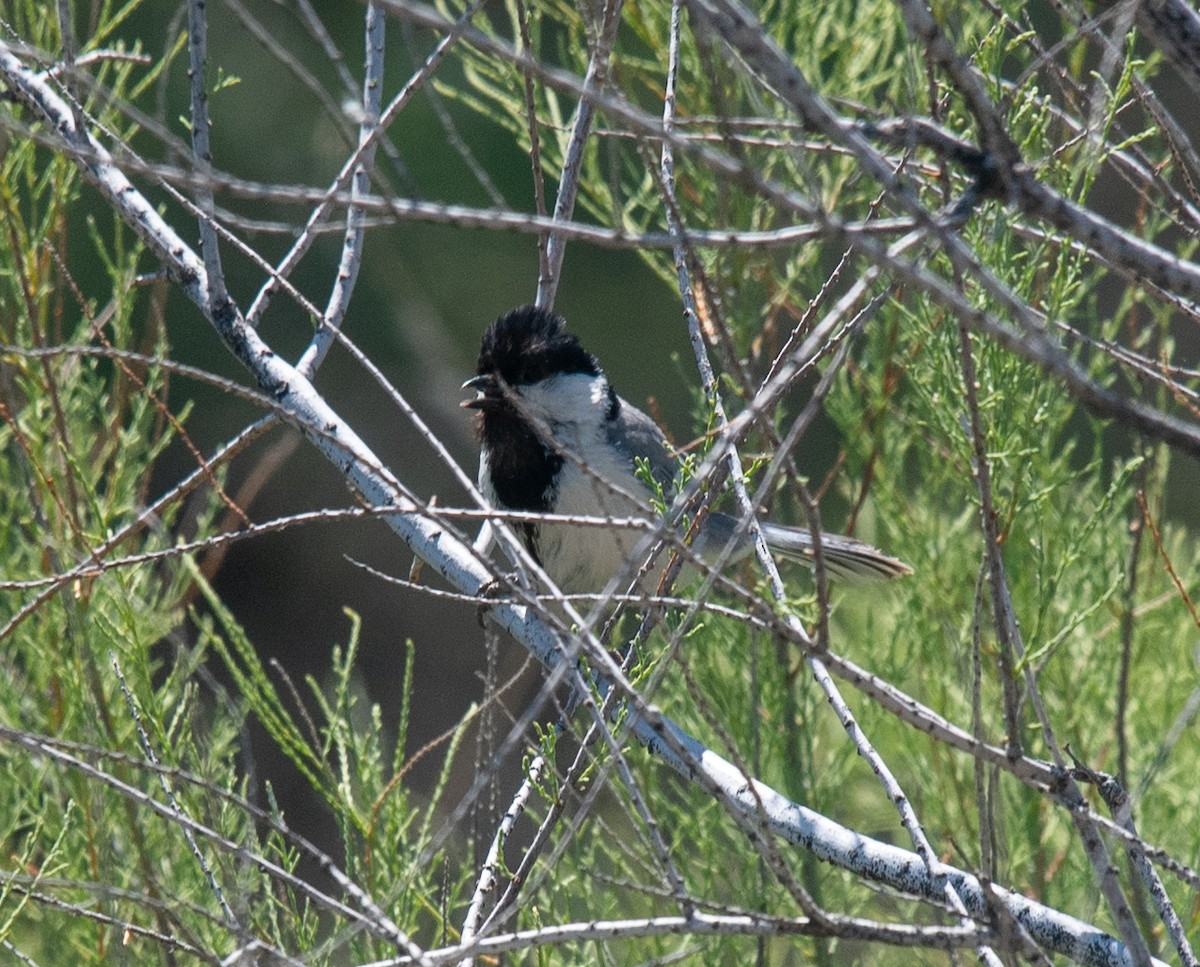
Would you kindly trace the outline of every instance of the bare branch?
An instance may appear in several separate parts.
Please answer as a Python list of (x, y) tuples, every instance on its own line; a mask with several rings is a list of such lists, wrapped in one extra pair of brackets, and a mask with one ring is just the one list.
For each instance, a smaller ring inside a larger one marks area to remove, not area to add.
[[(573, 215), (584, 159), (584, 150), (590, 136), (596, 102), (594, 94), (604, 86), (617, 29), (620, 23), (623, 0), (604, 0), (602, 17), (597, 30), (567, 149), (553, 215), (555, 221), (569, 220)], [(546, 260), (547, 275), (539, 278), (535, 301), (537, 305), (548, 308), (553, 306), (565, 250), (565, 238), (552, 231), (548, 238)]]

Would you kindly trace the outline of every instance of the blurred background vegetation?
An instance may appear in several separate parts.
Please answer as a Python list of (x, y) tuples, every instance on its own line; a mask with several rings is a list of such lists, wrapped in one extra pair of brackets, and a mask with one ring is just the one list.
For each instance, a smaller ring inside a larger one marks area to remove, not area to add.
[[(35, 608), (1, 640), (0, 725), (84, 745), (41, 747), (6, 732), (0, 815), (10, 877), (0, 900), (0, 941), (37, 964), (222, 958), (256, 938), (319, 963), (359, 963), (395, 950), (388, 935), (305, 893), (301, 879), (346, 899), (319, 853), (329, 853), (421, 945), (452, 943), (488, 837), (521, 772), (517, 755), (459, 827), (436, 837), (507, 722), (537, 689), (541, 672), (528, 668), (485, 730), (475, 707), (525, 664), (525, 652), (504, 638), (490, 669), (475, 606), (385, 585), (353, 562), (407, 576), (412, 555), (377, 521), (343, 521), (282, 530), (196, 555), (200, 572), (172, 556), (75, 582)], [(976, 339), (979, 392), (1013, 598), (1058, 738), (1131, 788), (1142, 833), (1184, 863), (1198, 863), (1196, 628), (1179, 588), (1196, 588), (1197, 465), (1084, 412), (1058, 382), (985, 340)], [(2, 339), (12, 347), (99, 345), (93, 321), (113, 344), (160, 360), (4, 356), (0, 535), (6, 583), (65, 572), (262, 412), (256, 403), (160, 364), (165, 359), (241, 382), (245, 376), (200, 314), (164, 279), (133, 286), (154, 264), (70, 163), (41, 142), (30, 111), (8, 105), (3, 137)], [(995, 644), (978, 588), (982, 549), (955, 320), (924, 294), (900, 287), (858, 341), (819, 418), (793, 457), (821, 494), (825, 527), (847, 526), (912, 564), (916, 577), (891, 590), (838, 594), (833, 648), (967, 728), (971, 721), (972, 639), (981, 639), (986, 737), (1003, 741)], [(534, 295), (538, 268), (535, 236), (402, 219), (372, 228), (346, 329), (468, 469), (476, 462), (469, 422), (457, 406), (485, 324)], [(1094, 83), (1103, 55), (1071, 19), (1083, 10), (1016, 3), (938, 11), (1008, 109), (1012, 134), (1047, 184), (1191, 258), (1195, 231), (1118, 180), (1101, 149), (1070, 143), (1051, 109), (1062, 97), (1046, 75), (1104, 93), (1094, 110), (1112, 145), (1135, 145), (1177, 180), (1170, 144), (1130, 95), (1132, 81), (1166, 76), (1154, 50), (1135, 42), (1107, 85)], [(893, 812), (791, 650), (737, 621), (705, 618), (653, 700), (697, 734), (722, 737), (766, 783), (862, 832), (907, 845)], [(218, 169), (245, 181), (324, 188), (348, 155), (347, 89), (298, 5), (230, 0), (208, 4), (213, 160)], [(942, 857), (1113, 931), (1065, 813), (1012, 779), (922, 738), (856, 695), (862, 725), (899, 776)], [(395, 158), (380, 158), (396, 196), (531, 211), (531, 172), (518, 69), (460, 46), (390, 131)], [(697, 386), (669, 249), (617, 251), (570, 243), (556, 305), (627, 398), (661, 415), (679, 444), (699, 436), (710, 418)], [(1052, 319), (1182, 366), (1196, 365), (1196, 320), (1072, 250), (1022, 233), (1012, 211), (992, 201), (963, 230), (981, 264)], [(148, 63), (99, 60), (81, 97), (103, 128), (158, 163), (186, 166), (187, 110), (186, 5), (156, 0), (119, 6), (98, 0), (71, 8), (78, 46), (142, 52)], [(874, 118), (928, 113), (927, 66), (890, 3), (837, 0), (827, 4), (761, 3), (756, 11), (794, 63), (847, 112)], [(804, 137), (711, 36), (686, 47), (680, 110), (717, 141), (731, 133), (711, 117), (768, 119), (735, 148), (778, 182), (798, 186), (847, 219), (868, 218), (880, 189), (846, 155), (805, 151)], [(863, 270), (832, 244), (707, 249), (702, 258), (738, 361), (713, 348), (725, 371), (760, 380), (827, 278), (839, 292)], [(673, 905), (634, 884), (646, 874), (630, 856), (638, 833), (617, 790), (578, 831), (561, 833), (562, 863), (533, 889), (520, 925), (653, 914)], [(633, 754), (697, 896), (742, 908), (794, 914), (794, 904), (716, 805)], [(290, 430), (275, 429), (219, 472), (227, 493), (257, 522), (316, 508), (352, 506), (340, 474)], [(463, 493), (357, 363), (335, 348), (317, 381), (325, 396), (415, 493), (455, 506)], [(859, 942), (691, 938), (555, 949), (546, 962), (628, 963), (689, 953), (697, 963), (940, 962), (946, 953), (886, 950)], [(664, 225), (649, 154), (603, 113), (585, 165), (579, 219), (639, 232)], [(647, 111), (660, 112), (669, 6), (629, 3), (619, 37), (613, 83)], [(690, 228), (780, 229), (792, 217), (683, 158), (679, 192)], [(127, 781), (162, 800), (146, 751), (204, 780), (169, 775), (185, 811), (242, 849), (205, 848), (229, 906), (223, 910), (175, 825), (112, 786)], [(583, 76), (592, 11), (549, 0), (529, 5), (538, 56)], [(904, 921), (914, 907), (803, 857), (791, 858), (803, 882), (830, 910)], [(303, 205), (218, 196), (239, 236), (272, 264), (286, 252)], [(205, 486), (120, 548), (153, 551), (237, 524)], [(10, 0), (2, 13), (4, 39), (56, 57), (63, 39), (45, 3)], [(385, 102), (429, 52), (432, 35), (397, 18), (389, 20)], [(277, 295), (259, 331), (280, 355), (298, 358), (312, 325), (294, 301)], [(336, 1), (311, 7), (358, 78), (363, 6)], [(552, 199), (573, 102), (539, 88), (548, 194)], [(329, 232), (291, 279), (322, 306), (340, 258), (341, 231)], [(910, 173), (931, 211), (965, 188), (960, 175), (918, 158)], [(1141, 389), (1107, 357), (1074, 340), (1070, 349), (1099, 383)], [(260, 266), (227, 254), (230, 294), (245, 308), (264, 279)], [(134, 178), (190, 242), (195, 222), (149, 177)], [(953, 92), (939, 87), (941, 123), (969, 138), (971, 125)], [(771, 419), (784, 431), (813, 390), (812, 378), (796, 386)], [(41, 589), (5, 585), (0, 622), (17, 617)], [(516, 5), (487, 4), (476, 23), (508, 37)], [(998, 846), (979, 843), (978, 782), (987, 786)], [(1169, 885), (1194, 937), (1200, 905), (1191, 884)], [(1194, 125), (1184, 94), (1162, 82), (1166, 110)], [(1023, 709), (1028, 753), (1048, 757), (1031, 710)], [(1128, 881), (1144, 931), (1163, 943), (1145, 900)], [(796, 612), (816, 616), (809, 580), (797, 575)], [(251, 853), (298, 873), (296, 882), (257, 865)], [(798, 513), (794, 489), (773, 498), (784, 516)], [(1130, 696), (1118, 726), (1117, 682), (1125, 675)], [(1167, 388), (1150, 385), (1143, 396), (1170, 409)], [(1035, 45), (1020, 26), (1058, 56), (1039, 64)], [(921, 255), (943, 277), (954, 276), (938, 254)], [(731, 374), (722, 385), (735, 401), (745, 388)], [(1144, 528), (1148, 515), (1161, 532), (1161, 553)], [(108, 783), (75, 761), (103, 765)], [(767, 433), (748, 449), (770, 453)]]

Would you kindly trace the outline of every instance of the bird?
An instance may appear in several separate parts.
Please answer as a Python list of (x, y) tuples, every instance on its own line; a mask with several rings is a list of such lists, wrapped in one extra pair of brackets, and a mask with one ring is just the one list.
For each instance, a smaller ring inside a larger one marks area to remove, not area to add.
[[(490, 506), (497, 510), (611, 519), (650, 518), (652, 489), (637, 469), (640, 461), (669, 501), (675, 493), (679, 463), (655, 421), (617, 394), (596, 357), (586, 350), (559, 314), (527, 304), (498, 317), (483, 333), (475, 374), (462, 384), (477, 394), (460, 405), (475, 412), (475, 429), (480, 444), (479, 489)], [(523, 520), (517, 527), (528, 552), (562, 591), (572, 594), (598, 594), (627, 564), (639, 565), (645, 533), (629, 527)], [(861, 581), (896, 578), (912, 573), (907, 564), (849, 536), (821, 533), (822, 556), (830, 575)], [(750, 531), (729, 514), (713, 511), (704, 516), (691, 548), (705, 561), (713, 560), (733, 540), (732, 560), (746, 555), (753, 547)], [(814, 564), (813, 540), (810, 530), (764, 521), (760, 523), (769, 548), (783, 558)]]

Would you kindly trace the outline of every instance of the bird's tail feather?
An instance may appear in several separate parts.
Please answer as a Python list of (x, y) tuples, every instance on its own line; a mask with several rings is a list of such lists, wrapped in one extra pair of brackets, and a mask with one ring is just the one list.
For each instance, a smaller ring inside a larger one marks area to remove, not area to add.
[[(911, 574), (912, 570), (907, 564), (882, 552), (871, 545), (850, 537), (823, 532), (821, 536), (822, 558), (830, 576), (851, 582), (862, 582), (896, 578)], [(693, 546), (701, 558), (713, 561), (733, 543), (736, 547), (731, 559), (736, 560), (750, 551), (751, 545), (747, 531), (739, 527), (736, 518), (715, 510), (707, 516)], [(770, 549), (781, 557), (814, 567), (816, 558), (810, 529), (764, 522), (760, 524)]]
[[(852, 581), (891, 579), (911, 574), (912, 570), (907, 564), (882, 552), (868, 543), (846, 536), (822, 532), (821, 537), (821, 551), (825, 566), (833, 576)], [(782, 557), (814, 567), (816, 557), (811, 532), (807, 529), (763, 522), (762, 528), (769, 547)]]

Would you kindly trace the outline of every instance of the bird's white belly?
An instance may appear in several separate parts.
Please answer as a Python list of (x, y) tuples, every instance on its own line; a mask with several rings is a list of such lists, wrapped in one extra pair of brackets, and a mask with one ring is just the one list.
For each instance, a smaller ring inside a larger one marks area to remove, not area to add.
[[(554, 427), (556, 439), (564, 449), (574, 453), (586, 452), (595, 457), (586, 472), (569, 457), (562, 467), (552, 491), (550, 503), (554, 514), (574, 517), (647, 520), (652, 517), (647, 488), (633, 473), (625, 459), (598, 436), (581, 450), (576, 430), (559, 425)], [(591, 524), (569, 524), (542, 522), (536, 528), (536, 550), (543, 568), (560, 589), (569, 594), (600, 592), (630, 561), (634, 561), (647, 534), (645, 527)], [(479, 483), (483, 496), (493, 507), (504, 508), (494, 488), (486, 454), (481, 455)], [(627, 493), (638, 496), (642, 503), (615, 492), (604, 481), (611, 481)]]
[[(615, 522), (608, 525), (581, 525), (546, 523), (539, 526), (538, 547), (543, 566), (552, 579), (567, 593), (597, 593), (632, 560), (635, 567), (641, 562), (634, 559), (647, 533), (644, 528), (625, 526)], [(616, 520), (632, 518), (645, 520), (650, 514), (647, 508), (612, 490), (574, 464), (568, 464), (560, 471), (555, 513), (568, 516), (607, 517)], [(615, 462), (609, 467), (595, 466), (591, 468), (604, 480), (616, 480), (624, 490), (640, 495), (646, 492), (643, 484), (631, 475), (628, 468)]]

